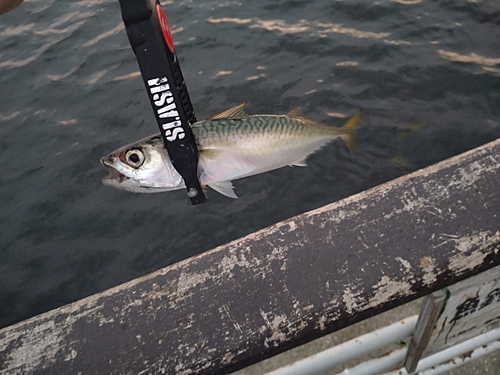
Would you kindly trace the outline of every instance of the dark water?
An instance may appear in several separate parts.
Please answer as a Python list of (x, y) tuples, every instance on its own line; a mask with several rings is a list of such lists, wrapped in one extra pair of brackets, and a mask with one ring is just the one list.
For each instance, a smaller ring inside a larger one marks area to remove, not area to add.
[[(246, 100), (249, 112), (280, 114), (299, 106), (308, 118), (338, 127), (360, 107), (367, 115), (359, 130), (360, 153), (352, 157), (341, 143), (335, 142), (310, 158), (308, 168), (287, 168), (234, 182), (239, 199), (234, 201), (209, 190), (209, 203), (192, 208), (183, 191), (149, 195), (136, 195), (104, 187), (99, 180), (106, 174), (98, 158), (121, 146), (157, 131), (141, 78), (133, 74), (139, 70), (123, 28), (117, 0), (73, 1), (33, 0), (0, 17), (0, 203), (0, 326), (5, 326), (127, 281), (290, 217), (340, 199), (402, 175), (404, 171), (390, 160), (400, 149), (415, 170), (500, 137), (500, 3), (493, 1), (351, 1), (187, 1), (163, 3), (170, 19), (183, 71), (199, 120)], [(398, 143), (396, 136), (397, 125), (420, 119), (427, 124)]]

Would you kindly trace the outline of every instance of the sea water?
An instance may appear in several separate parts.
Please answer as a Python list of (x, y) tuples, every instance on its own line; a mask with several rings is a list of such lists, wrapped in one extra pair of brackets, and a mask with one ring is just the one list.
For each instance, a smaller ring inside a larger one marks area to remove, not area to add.
[[(245, 101), (250, 113), (283, 114), (299, 106), (307, 118), (338, 127), (360, 108), (366, 115), (358, 130), (359, 152), (351, 156), (342, 141), (331, 143), (309, 158), (307, 169), (293, 166), (234, 182), (239, 199), (234, 201), (209, 190), (207, 204), (191, 206), (184, 190), (159, 194), (133, 194), (103, 186), (100, 179), (107, 174), (98, 159), (119, 147), (158, 131), (134, 55), (125, 32), (117, 0), (74, 1), (30, 0), (0, 18), (0, 326), (5, 326), (114, 286), (248, 234), (279, 221), (338, 200), (403, 175), (409, 169), (394, 162), (394, 156), (402, 154), (414, 171), (500, 137), (500, 4), (494, 1), (428, 1), (410, 0), (369, 2), (361, 1), (164, 1), (180, 61), (198, 120)], [(424, 125), (398, 141), (397, 133), (408, 123)]]

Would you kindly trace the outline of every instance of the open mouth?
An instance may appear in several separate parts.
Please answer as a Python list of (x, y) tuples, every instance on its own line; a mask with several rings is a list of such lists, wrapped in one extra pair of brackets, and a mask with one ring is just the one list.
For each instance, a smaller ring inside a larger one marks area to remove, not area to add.
[(119, 180), (119, 182), (123, 181), (124, 178), (125, 180), (125, 176), (113, 168), (108, 166), (107, 168), (109, 173), (108, 175), (103, 178), (103, 179), (110, 180)]
[(114, 185), (114, 184), (123, 182), (123, 181), (128, 178), (119, 172), (107, 162), (107, 158), (103, 158), (99, 161), (108, 169), (109, 174), (101, 179), (104, 185)]

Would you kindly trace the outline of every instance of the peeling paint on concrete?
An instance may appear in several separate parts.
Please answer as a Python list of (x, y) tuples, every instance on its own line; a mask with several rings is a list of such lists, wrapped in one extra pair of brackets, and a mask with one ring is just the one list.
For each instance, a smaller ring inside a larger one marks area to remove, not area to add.
[(360, 297), (361, 291), (357, 292), (359, 293), (354, 293), (350, 290), (345, 290), (343, 294), (342, 298), (346, 312), (350, 314), (356, 311), (358, 311), (363, 304), (362, 298)]
[(270, 331), (271, 335), (265, 339), (264, 344), (267, 347), (278, 346), (280, 342), (285, 340), (287, 337), (281, 330), (281, 326), (288, 325), (289, 320), (287, 316), (283, 314), (270, 317), (271, 314), (264, 312), (261, 308), (260, 313), (269, 331)]
[(243, 332), (240, 325), (238, 323), (233, 316), (232, 316), (230, 311), (228, 305), (224, 304), (226, 305), (222, 305), (221, 309), (228, 317), (232, 323), (235, 329), (241, 334), (243, 333)]
[(468, 252), (475, 249), (480, 249), (489, 247), (493, 243), (497, 243), (500, 237), (500, 231), (493, 234), (488, 231), (484, 231), (471, 236), (457, 237), (454, 241), (456, 242), (458, 250), (463, 253)]
[[(41, 321), (28, 331), (19, 331), (7, 332), (4, 339), (0, 339), (0, 352), (6, 352), (8, 342), (15, 342), (22, 343), (10, 351), (0, 370), (12, 363), (13, 374), (16, 373), (23, 374), (36, 372), (37, 369), (44, 368), (48, 365), (55, 362), (59, 354), (63, 359), (71, 360), (76, 357), (76, 351), (71, 348), (66, 348), (64, 344), (65, 338), (71, 330), (75, 322), (82, 318), (100, 321), (103, 317), (98, 313), (102, 306), (96, 306), (95, 303), (89, 302), (89, 309), (73, 316), (68, 316), (64, 321), (57, 323), (53, 320)], [(74, 310), (73, 306), (66, 310)], [(42, 320), (38, 317), (33, 320)]]
[(484, 231), (470, 236), (459, 237), (453, 240), (456, 244), (456, 248), (461, 252), (449, 258), (450, 260), (449, 268), (459, 274), (468, 269), (476, 267), (481, 264), (486, 256), (490, 255), (493, 248), (496, 254), (500, 248), (500, 231), (492, 232)]
[(422, 267), (424, 274), (422, 278), (424, 286), (425, 285), (431, 285), (437, 281), (438, 272), (436, 270), (436, 264), (435, 259), (430, 256), (425, 256), (421, 258), (420, 259), (420, 266)]
[(404, 296), (410, 293), (411, 284), (406, 281), (391, 280), (389, 277), (384, 275), (381, 279), (380, 282), (374, 285), (375, 292), (368, 303), (368, 307), (375, 307), (392, 300), (398, 297)]
[(11, 351), (9, 357), (10, 362), (18, 364), (18, 368), (25, 373), (34, 373), (38, 367), (46, 363), (50, 363), (54, 361), (56, 355), (62, 347), (58, 335), (46, 335), (42, 334), (46, 331), (53, 331), (55, 326), (54, 321), (44, 322), (44, 323), (37, 327), (37, 335), (32, 335), (35, 339), (34, 342), (30, 342), (30, 337), (29, 332), (25, 332), (24, 335), (19, 335), (18, 338), (25, 344)]
[(450, 258), (450, 263), (449, 265), (450, 269), (458, 273), (462, 273), (463, 271), (471, 268), (480, 265), (488, 254), (479, 251), (475, 251), (470, 255), (465, 256), (460, 254), (458, 254)]
[(396, 257), (396, 261), (397, 259), (404, 267), (406, 271), (411, 271), (412, 267), (410, 263), (406, 260), (400, 257)]
[(205, 271), (198, 273), (182, 272), (179, 277), (177, 285), (177, 289), (176, 294), (181, 297), (186, 295), (188, 293), (194, 288), (205, 283), (205, 282), (211, 278), (211, 275), (209, 271)]

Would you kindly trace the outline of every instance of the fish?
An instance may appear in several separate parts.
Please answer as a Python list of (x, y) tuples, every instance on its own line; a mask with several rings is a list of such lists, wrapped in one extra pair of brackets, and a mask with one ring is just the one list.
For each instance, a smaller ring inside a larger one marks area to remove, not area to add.
[[(304, 118), (300, 110), (296, 109), (285, 115), (248, 115), (242, 103), (209, 118), (192, 124), (191, 128), (196, 141), (199, 155), (198, 170), (200, 183), (203, 187), (207, 186), (230, 198), (238, 198), (234, 191), (232, 181), (287, 166), (306, 166), (306, 160), (309, 156), (327, 143), (339, 136), (353, 154), (357, 148), (355, 130), (362, 117), (361, 111), (356, 112), (342, 128), (332, 127)], [(110, 173), (102, 179), (104, 185), (135, 193), (152, 193), (170, 191), (185, 188), (183, 179), (173, 166), (163, 142), (162, 135), (158, 134), (119, 148), (100, 160)]]

